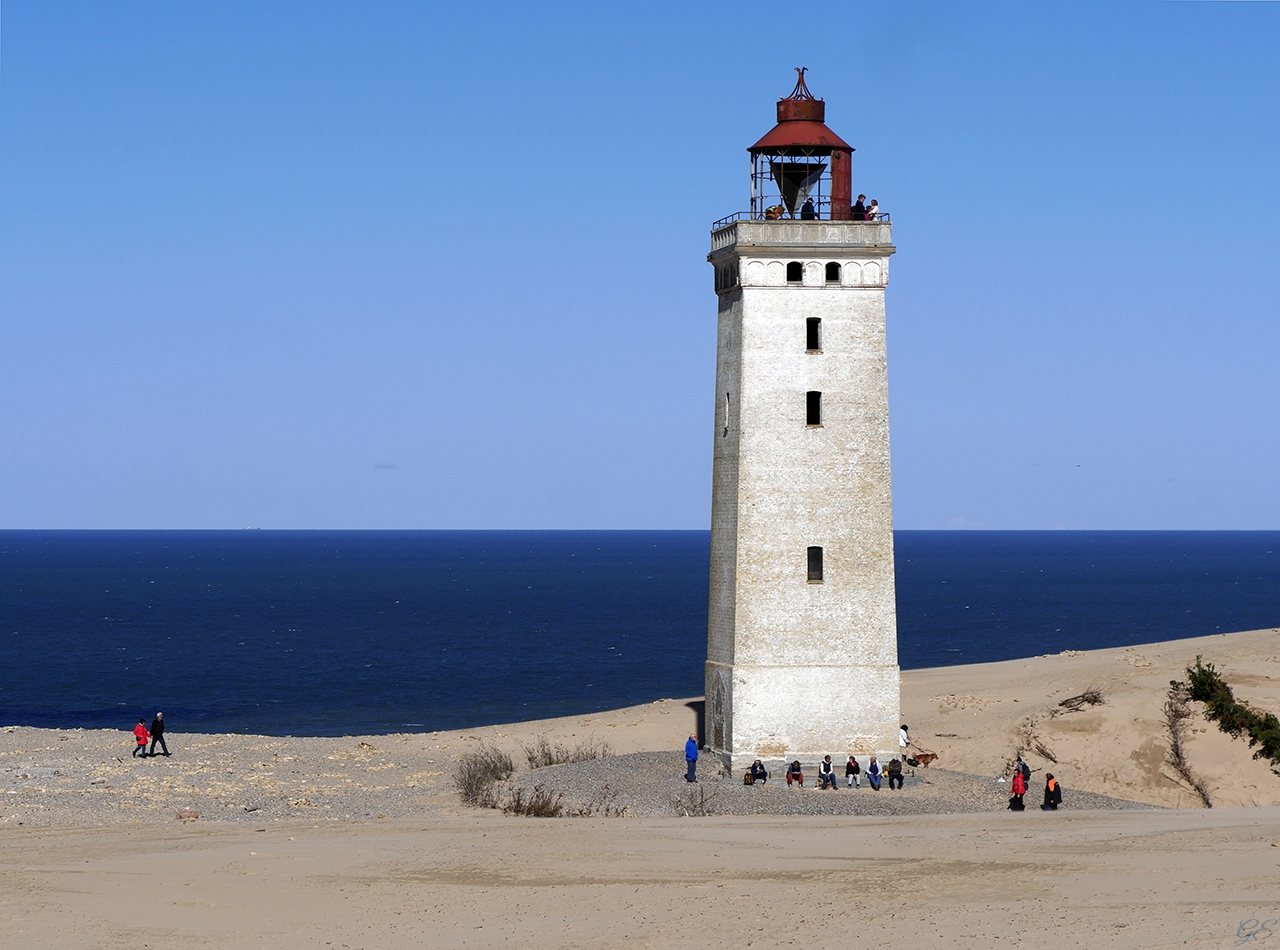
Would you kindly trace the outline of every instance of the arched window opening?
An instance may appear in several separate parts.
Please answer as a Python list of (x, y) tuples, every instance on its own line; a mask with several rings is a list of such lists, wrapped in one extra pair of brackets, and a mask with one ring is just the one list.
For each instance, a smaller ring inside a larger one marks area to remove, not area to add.
[(793, 261), (787, 264), (786, 277), (788, 283), (801, 283), (803, 280), (803, 267), (801, 262)]
[(841, 276), (840, 264), (836, 262), (830, 262), (826, 264), (825, 273), (825, 279), (827, 283), (839, 283)]

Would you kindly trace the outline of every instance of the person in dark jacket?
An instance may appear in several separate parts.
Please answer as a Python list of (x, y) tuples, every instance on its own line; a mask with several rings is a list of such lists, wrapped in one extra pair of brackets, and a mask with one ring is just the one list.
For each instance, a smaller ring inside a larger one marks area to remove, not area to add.
[(852, 788), (856, 786), (860, 788), (860, 780), (861, 768), (855, 757), (850, 755), (846, 764), (845, 771), (848, 787)]
[(696, 782), (696, 764), (698, 757), (698, 747), (696, 734), (691, 734), (686, 743), (685, 749), (687, 768), (686, 781), (690, 783)]
[(137, 725), (133, 728), (133, 733), (135, 737), (135, 748), (132, 754), (136, 758), (140, 752), (142, 757), (147, 757), (147, 742), (149, 737), (144, 718), (140, 718)]
[(786, 774), (787, 787), (791, 787), (793, 781), (801, 787), (803, 787), (804, 778), (801, 765), (799, 760), (795, 760), (788, 768)]
[(761, 760), (757, 759), (753, 763), (750, 768), (750, 773), (752, 777), (753, 783), (766, 783), (768, 779), (768, 773)]
[(859, 195), (856, 202), (852, 208), (852, 220), (857, 221), (862, 221), (866, 219), (865, 195)]
[(151, 735), (150, 756), (156, 755), (156, 745), (158, 742), (163, 751), (163, 755), (167, 757), (170, 755), (164, 737), (164, 724), (162, 712), (157, 712), (156, 717), (151, 724), (150, 731)]
[(902, 762), (897, 758), (893, 758), (888, 764), (887, 771), (890, 790), (895, 790), (895, 781), (897, 790), (902, 790), (904, 780), (902, 769)]
[(820, 789), (825, 789), (829, 787), (833, 790), (838, 790), (834, 768), (830, 755), (826, 755), (819, 766), (819, 773)]
[(872, 756), (866, 771), (871, 789), (880, 791), (882, 771), (875, 756)]
[(812, 199), (806, 199), (801, 209), (800, 216), (801, 220), (815, 220), (817, 216)]
[(1044, 802), (1042, 806), (1042, 810), (1057, 810), (1058, 806), (1062, 803), (1062, 793), (1061, 786), (1052, 773), (1046, 775), (1046, 785), (1044, 795)]
[(1031, 779), (1031, 771), (1028, 765), (1019, 754), (1016, 765), (1014, 769), (1023, 776), (1025, 788), (1029, 790)]

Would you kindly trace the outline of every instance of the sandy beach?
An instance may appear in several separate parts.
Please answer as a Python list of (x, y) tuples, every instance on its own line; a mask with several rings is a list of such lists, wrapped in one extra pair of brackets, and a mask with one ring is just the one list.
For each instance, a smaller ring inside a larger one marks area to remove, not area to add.
[[(773, 783), (759, 797), (705, 763), (703, 787), (713, 794), (706, 816), (663, 811), (682, 794), (678, 749), (697, 724), (697, 698), (673, 699), (596, 715), (441, 733), (324, 739), (185, 734), (171, 725), (169, 758), (131, 759), (127, 732), (0, 728), (3, 946), (96, 947), (498, 947), (710, 947), (894, 942), (902, 946), (1231, 946), (1264, 942), (1280, 905), (1280, 775), (1195, 712), (1187, 743), (1188, 762), (1211, 793), (1212, 810), (1167, 766), (1162, 709), (1169, 685), (1199, 653), (1219, 668), (1243, 702), (1280, 710), (1280, 630), (1263, 630), (1132, 647), (903, 673), (903, 711), (916, 745), (939, 755), (900, 792), (786, 790)], [(449, 780), (457, 758), (483, 743), (508, 750), (521, 768), (511, 781), (574, 789), (594, 770), (646, 777), (653, 816), (529, 819), (462, 805)], [(999, 777), (1020, 748), (1036, 771), (1028, 803), (1035, 802), (1048, 769), (1064, 780), (1067, 802), (1058, 813), (1008, 813)], [(529, 772), (521, 749), (542, 734), (564, 744), (608, 743), (614, 758)], [(1103, 701), (1074, 711), (1059, 704), (1092, 688)]]

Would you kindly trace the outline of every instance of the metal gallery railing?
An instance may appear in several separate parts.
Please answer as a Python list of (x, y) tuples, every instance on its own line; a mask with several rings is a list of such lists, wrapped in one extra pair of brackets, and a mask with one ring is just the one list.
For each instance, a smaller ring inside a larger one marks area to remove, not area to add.
[[(749, 211), (744, 211), (731, 214), (715, 221), (711, 227), (712, 232), (738, 221), (754, 220), (759, 221), (785, 221), (789, 223), (804, 223), (809, 221), (827, 223), (833, 220), (828, 216), (816, 216), (812, 218), (802, 218), (798, 212), (795, 216), (784, 215), (780, 216), (769, 212), (763, 212), (753, 213)], [(862, 219), (840, 219), (837, 223), (866, 223), (891, 222), (890, 214), (886, 212), (878, 212), (873, 214), (868, 214)]]

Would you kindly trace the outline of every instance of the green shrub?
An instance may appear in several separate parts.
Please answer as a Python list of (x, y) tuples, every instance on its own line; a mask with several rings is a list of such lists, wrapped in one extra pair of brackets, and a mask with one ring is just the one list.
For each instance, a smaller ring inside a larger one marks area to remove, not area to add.
[(1273, 765), (1280, 765), (1280, 721), (1273, 713), (1263, 713), (1237, 701), (1231, 688), (1211, 663), (1203, 663), (1202, 656), (1197, 655), (1194, 666), (1187, 669), (1188, 682), (1171, 681), (1172, 688), (1186, 688), (1191, 699), (1204, 703), (1206, 719), (1217, 722), (1222, 731), (1234, 737), (1247, 738), (1250, 748), (1258, 747), (1254, 754), (1255, 759), (1268, 758)]

